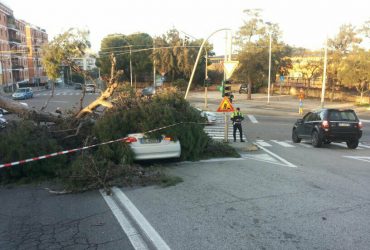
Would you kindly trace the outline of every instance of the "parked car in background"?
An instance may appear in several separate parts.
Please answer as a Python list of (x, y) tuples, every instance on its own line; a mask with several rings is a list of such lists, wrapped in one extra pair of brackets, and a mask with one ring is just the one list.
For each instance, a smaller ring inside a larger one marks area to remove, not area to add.
[(142, 90), (142, 96), (151, 96), (155, 94), (156, 92), (156, 90), (154, 86), (150, 86), (145, 88)]
[(85, 87), (85, 92), (90, 93), (95, 93), (96, 89), (96, 86), (93, 84), (86, 84)]
[(239, 94), (245, 93), (246, 95), (248, 92), (248, 84), (241, 84), (239, 90)]
[(6, 110), (2, 108), (0, 108), (0, 115), (4, 115), (9, 114), (9, 111)]
[(7, 121), (3, 116), (4, 115), (0, 114), (0, 129), (1, 129), (5, 128), (8, 122)]
[(292, 134), (292, 140), (294, 143), (298, 143), (303, 139), (310, 139), (314, 147), (321, 147), (323, 143), (328, 144), (332, 142), (346, 142), (348, 148), (353, 149), (357, 148), (360, 139), (362, 135), (362, 129), (363, 125), (357, 116), (354, 110), (349, 109), (345, 110), (333, 109), (321, 109), (317, 111), (307, 113), (303, 118), (297, 120), (293, 127)]
[(176, 158), (180, 157), (181, 153), (181, 149), (180, 142), (173, 140), (173, 138), (163, 135), (157, 138), (153, 138), (147, 137), (142, 133), (136, 133), (134, 134), (130, 134), (126, 137), (125, 142), (129, 144), (135, 155), (134, 158), (136, 160), (146, 160), (159, 159), (172, 158)]
[(213, 112), (208, 111), (204, 111), (199, 108), (195, 108), (200, 112), (201, 117), (204, 117), (208, 123), (209, 124), (215, 124), (217, 120), (217, 117), (215, 113)]
[(80, 83), (75, 83), (74, 85), (74, 89), (78, 90), (82, 90), (83, 88), (82, 89), (83, 85)]
[(26, 87), (24, 88), (19, 88), (13, 93), (12, 98), (15, 100), (25, 99), (32, 98), (33, 96), (33, 92), (31, 88), (30, 87)]

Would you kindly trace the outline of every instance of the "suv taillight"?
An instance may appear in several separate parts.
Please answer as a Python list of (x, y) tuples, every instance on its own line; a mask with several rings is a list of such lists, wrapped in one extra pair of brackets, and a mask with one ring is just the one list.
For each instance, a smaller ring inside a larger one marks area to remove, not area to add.
[(325, 121), (322, 121), (322, 123), (321, 127), (324, 128), (329, 128), (329, 122), (327, 120), (323, 120)]
[(358, 127), (360, 129), (364, 128), (363, 127), (363, 123), (360, 121), (359, 120)]

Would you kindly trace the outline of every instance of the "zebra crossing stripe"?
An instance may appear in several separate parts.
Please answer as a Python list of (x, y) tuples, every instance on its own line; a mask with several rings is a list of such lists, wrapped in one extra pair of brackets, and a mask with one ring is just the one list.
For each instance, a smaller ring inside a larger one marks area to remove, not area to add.
[(254, 123), (258, 123), (257, 119), (252, 115), (247, 115), (251, 122)]
[(283, 141), (271, 140), (273, 142), (285, 147), (296, 147)]
[(272, 145), (262, 140), (257, 140), (256, 143), (261, 146), (264, 147), (271, 147)]
[(370, 146), (360, 143), (359, 142), (359, 146), (365, 148), (369, 149), (370, 147)]

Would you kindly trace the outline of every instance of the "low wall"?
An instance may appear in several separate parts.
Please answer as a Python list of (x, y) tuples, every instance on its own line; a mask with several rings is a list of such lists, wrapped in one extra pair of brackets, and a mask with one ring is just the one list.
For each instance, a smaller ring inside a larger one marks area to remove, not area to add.
[[(326, 88), (325, 95), (325, 99), (333, 99), (333, 101), (346, 101), (360, 103), (369, 103), (370, 101), (370, 97), (366, 95), (362, 98), (362, 102), (359, 93), (353, 93), (345, 92), (338, 90), (334, 90), (334, 94), (331, 90), (327, 89)], [(300, 90), (303, 89), (305, 96), (305, 98), (321, 98), (322, 89), (320, 88), (307, 88), (303, 87), (301, 88), (289, 86), (284, 87), (283, 85), (281, 88), (281, 94), (286, 95), (290, 95), (297, 96)], [(274, 86), (272, 85), (271, 89), (271, 93), (280, 94), (280, 87), (278, 86)], [(267, 88), (264, 88), (262, 91), (267, 92)]]

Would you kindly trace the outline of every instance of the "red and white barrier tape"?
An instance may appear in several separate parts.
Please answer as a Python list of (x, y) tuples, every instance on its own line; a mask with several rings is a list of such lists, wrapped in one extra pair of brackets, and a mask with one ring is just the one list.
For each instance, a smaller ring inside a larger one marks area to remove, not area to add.
[[(1, 164), (0, 165), (0, 169), (2, 168), (9, 167), (26, 163), (44, 159), (51, 158), (57, 156), (71, 153), (91, 148), (99, 146), (113, 143), (118, 142), (126, 142), (127, 137), (126, 137), (118, 139), (109, 141), (97, 144), (87, 146), (58, 152), (41, 156), (31, 158), (19, 161), (9, 163)], [(203, 124), (205, 123), (187, 122), (180, 122), (175, 124), (174, 124), (155, 129), (146, 132), (143, 134), (146, 134), (161, 130), (166, 128), (171, 127), (182, 124), (190, 123), (199, 124)]]
[(35, 161), (44, 159), (51, 158), (57, 156), (71, 153), (87, 149), (99, 146), (113, 143), (121, 141), (125, 142), (126, 137), (119, 139), (101, 143), (87, 146), (73, 149), (69, 150), (62, 151), (37, 157), (35, 157), (24, 160), (9, 163), (1, 164), (0, 165), (0, 169), (2, 168), (9, 167), (17, 165)]

